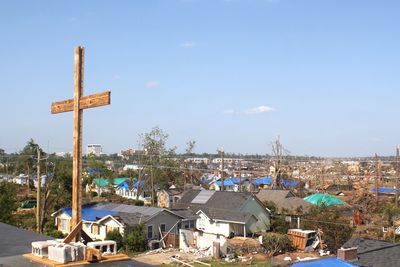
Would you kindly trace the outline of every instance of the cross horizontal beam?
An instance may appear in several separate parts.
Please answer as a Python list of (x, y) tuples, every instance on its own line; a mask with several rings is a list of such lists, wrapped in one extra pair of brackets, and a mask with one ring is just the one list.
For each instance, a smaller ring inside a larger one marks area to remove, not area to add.
[[(110, 90), (105, 92), (99, 93), (81, 97), (79, 103), (79, 109), (83, 110), (84, 109), (92, 108), (102, 106), (109, 105), (111, 101), (111, 94)], [(74, 107), (74, 99), (70, 99), (66, 100), (57, 102), (53, 102), (51, 106), (51, 113), (54, 114), (73, 111)]]

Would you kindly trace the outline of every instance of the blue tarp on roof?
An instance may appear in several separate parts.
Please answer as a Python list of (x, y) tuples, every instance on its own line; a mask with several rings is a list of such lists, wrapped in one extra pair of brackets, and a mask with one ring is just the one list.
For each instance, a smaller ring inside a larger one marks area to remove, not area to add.
[[(232, 182), (232, 180), (228, 179), (224, 179), (224, 186), (234, 186), (235, 184), (236, 183)], [(216, 181), (215, 184), (220, 187), (222, 186), (222, 182), (219, 180), (220, 181)]]
[(358, 267), (358, 265), (355, 265), (351, 263), (347, 262), (337, 258), (326, 258), (322, 259), (307, 261), (295, 263), (290, 266), (294, 267)]
[(229, 180), (233, 182), (235, 184), (239, 184), (244, 182), (248, 180), (247, 178), (232, 177), (230, 178), (225, 178), (225, 180)]
[[(87, 207), (83, 206), (82, 209), (82, 220), (87, 221), (97, 221), (97, 218), (101, 218), (106, 216), (109, 215), (116, 215), (117, 213), (116, 211), (104, 210), (95, 209), (91, 207)], [(72, 216), (72, 209), (70, 208), (62, 208), (61, 210), (70, 216)]]
[[(378, 187), (378, 193), (394, 194), (395, 194), (396, 190), (397, 189), (392, 188)], [(374, 192), (375, 192), (375, 188), (372, 188), (371, 191)], [(400, 191), (399, 189), (398, 191)]]
[(252, 181), (253, 184), (256, 185), (268, 185), (272, 183), (272, 177), (267, 176), (265, 177), (258, 178)]
[(93, 168), (87, 168), (87, 172), (91, 175), (98, 174), (98, 173), (102, 173), (103, 171), (101, 169)]
[(298, 182), (293, 180), (283, 179), (282, 178), (281, 183), (284, 187), (293, 187), (297, 186)]

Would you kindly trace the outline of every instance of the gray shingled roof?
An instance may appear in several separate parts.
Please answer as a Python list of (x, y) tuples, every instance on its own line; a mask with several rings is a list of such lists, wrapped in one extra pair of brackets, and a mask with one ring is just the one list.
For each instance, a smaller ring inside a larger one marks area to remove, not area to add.
[(93, 206), (94, 209), (107, 210), (115, 211), (121, 213), (126, 213), (137, 214), (145, 216), (153, 216), (158, 213), (164, 210), (165, 209), (153, 207), (139, 206), (123, 204), (115, 203), (110, 203), (106, 202), (108, 203), (99, 203)]
[[(109, 210), (117, 212), (117, 214), (113, 216), (115, 217), (124, 224), (129, 226), (133, 226), (145, 222), (154, 216), (167, 209), (153, 207), (139, 206), (115, 203), (103, 202), (101, 203), (97, 203), (92, 206), (93, 209), (105, 210)], [(185, 218), (181, 215), (172, 211), (176, 215)]]
[(271, 201), (275, 203), (278, 209), (279, 214), (283, 210), (287, 210), (291, 214), (297, 214), (299, 209), (306, 211), (312, 207), (312, 204), (306, 201), (301, 198), (295, 197), (290, 190), (280, 190), (268, 189), (264, 189), (259, 191), (256, 195), (259, 200), (263, 202), (266, 201)]
[(213, 219), (230, 221), (241, 222), (245, 223), (252, 215), (248, 213), (241, 211), (241, 208), (246, 201), (250, 198), (253, 197), (251, 193), (245, 192), (216, 191), (204, 204), (196, 203), (192, 203), (192, 201), (200, 192), (200, 190), (191, 190), (187, 191), (173, 208), (173, 210), (178, 209), (190, 209), (194, 214), (201, 210), (210, 218)]
[(366, 267), (389, 267), (400, 266), (400, 244), (397, 244), (386, 241), (369, 239), (365, 238), (352, 238), (342, 246), (343, 248), (358, 247), (357, 251), (358, 255), (358, 261), (352, 262), (355, 264)]

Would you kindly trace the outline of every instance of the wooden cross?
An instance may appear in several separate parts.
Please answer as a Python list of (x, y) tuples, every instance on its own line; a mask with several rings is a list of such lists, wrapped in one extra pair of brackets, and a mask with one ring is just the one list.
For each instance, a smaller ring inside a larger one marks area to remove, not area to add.
[[(83, 74), (84, 70), (83, 66), (84, 54), (84, 47), (76, 47), (74, 53), (74, 98), (62, 101), (52, 103), (51, 108), (51, 113), (53, 114), (73, 111), (73, 158), (72, 181), (72, 228), (80, 226), (81, 216), (82, 182), (81, 178), (82, 168), (82, 131), (83, 109), (93, 108), (110, 104), (110, 98), (111, 92), (109, 91), (104, 92), (87, 96), (83, 96)], [(79, 232), (74, 238), (75, 240), (79, 239)]]

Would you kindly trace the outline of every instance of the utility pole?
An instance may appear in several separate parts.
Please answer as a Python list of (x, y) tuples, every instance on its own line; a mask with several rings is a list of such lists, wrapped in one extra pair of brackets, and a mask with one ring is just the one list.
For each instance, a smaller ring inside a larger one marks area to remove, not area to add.
[(281, 170), (282, 150), (283, 150), (282, 145), (280, 142), (280, 140), (279, 135), (276, 141), (274, 146), (274, 143), (273, 146), (273, 152), (275, 156), (275, 160), (274, 164), (275, 170), (275, 175), (272, 187), (275, 188), (280, 188), (281, 186), (280, 177), (281, 179)]
[(30, 193), (30, 174), (31, 172), (30, 167), (28, 162), (27, 165), (27, 169), (28, 173), (27, 182), (27, 197), (29, 197)]
[(37, 188), (36, 207), (36, 222), (37, 232), (40, 232), (41, 227), (40, 226), (40, 216), (41, 198), (41, 184), (40, 169), (40, 165), (41, 155), (39, 146), (37, 146)]
[(398, 202), (399, 194), (398, 189), (399, 191), (399, 181), (400, 163), (400, 146), (399, 144), (396, 148), (396, 178), (395, 195), (395, 204), (397, 208), (398, 206)]
[(378, 158), (378, 156), (375, 152), (375, 169), (376, 173), (375, 178), (375, 189), (376, 205), (378, 202), (378, 182), (380, 179), (380, 164)]
[(221, 166), (221, 191), (224, 191), (224, 148), (222, 147), (220, 151), (221, 153), (221, 161), (222, 159)]

